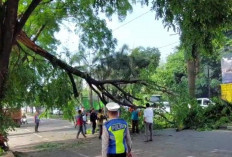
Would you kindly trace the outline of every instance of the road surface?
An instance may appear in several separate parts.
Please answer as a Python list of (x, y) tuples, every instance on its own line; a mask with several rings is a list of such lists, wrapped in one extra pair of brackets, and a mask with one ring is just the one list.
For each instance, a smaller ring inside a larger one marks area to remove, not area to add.
[[(40, 133), (34, 133), (34, 125), (31, 118), (29, 120), (29, 124), (23, 126), (10, 133), (9, 138), (9, 143), (10, 147), (13, 151), (22, 152), (24, 153), (18, 153), (23, 157), (66, 157), (101, 157), (101, 141), (95, 136), (91, 135), (87, 135), (87, 139), (82, 138), (77, 140), (75, 139), (77, 130), (74, 127), (72, 123), (64, 120), (58, 120), (46, 119), (42, 120), (39, 129)], [(232, 157), (232, 131), (219, 130), (213, 131), (207, 131), (199, 132), (191, 130), (188, 130), (177, 132), (173, 129), (169, 129), (165, 130), (155, 131), (153, 142), (143, 143), (144, 138), (143, 134), (132, 135), (133, 143), (133, 157)], [(39, 145), (40, 146), (44, 144), (46, 146), (41, 149), (35, 147)], [(56, 143), (62, 144), (62, 147), (57, 147)], [(53, 143), (53, 145), (47, 144), (48, 143)]]

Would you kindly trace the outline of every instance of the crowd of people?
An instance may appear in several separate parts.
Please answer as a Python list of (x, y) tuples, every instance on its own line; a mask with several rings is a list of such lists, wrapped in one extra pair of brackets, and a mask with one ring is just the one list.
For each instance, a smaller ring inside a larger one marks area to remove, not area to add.
[[(107, 114), (106, 116), (100, 108), (97, 113), (93, 108), (88, 114), (82, 107), (82, 110), (78, 110), (77, 114), (75, 117), (75, 129), (77, 126), (78, 130), (76, 137), (78, 140), (80, 133), (86, 138), (87, 130), (87, 117), (89, 116), (92, 128), (91, 133), (95, 134), (97, 125), (99, 129), (99, 139), (102, 139), (102, 157), (132, 157), (131, 152), (131, 147), (132, 143), (129, 130), (128, 123), (123, 119), (119, 118), (119, 109), (120, 107), (118, 103), (111, 102), (106, 105), (107, 110)], [(154, 114), (153, 113), (153, 108), (151, 108), (149, 103), (147, 103), (146, 108), (143, 112), (143, 118), (145, 129), (145, 142), (153, 141), (152, 135), (153, 125)], [(141, 113), (135, 106), (129, 110), (131, 113), (132, 134), (138, 133), (140, 132), (139, 127), (139, 121)], [(40, 121), (39, 116), (39, 112), (36, 112), (34, 117), (35, 127), (35, 132), (38, 132), (38, 129)], [(105, 124), (104, 122), (105, 119)]]
[[(116, 103), (111, 102), (106, 105), (107, 110), (107, 114), (106, 116), (100, 108), (98, 111), (98, 113), (93, 109), (88, 113), (83, 110), (78, 110), (78, 115), (74, 118), (76, 118), (76, 126), (78, 126), (78, 130), (76, 138), (79, 138), (79, 134), (82, 133), (83, 136), (86, 137), (86, 131), (87, 117), (88, 115), (91, 123), (92, 129), (91, 134), (95, 134), (97, 125), (99, 129), (99, 139), (102, 139), (102, 157), (127, 157), (125, 156), (131, 157), (131, 143), (132, 145), (128, 123), (124, 120), (119, 118), (119, 110), (120, 106)], [(149, 103), (147, 103), (146, 108), (143, 112), (143, 118), (145, 129), (145, 142), (153, 141), (152, 135), (153, 125), (154, 114), (153, 113), (153, 108), (151, 108)], [(136, 108), (138, 107), (134, 107), (130, 109), (131, 114), (132, 134), (138, 133), (140, 132), (139, 127), (139, 120), (142, 113)], [(104, 122), (105, 119), (105, 124)]]

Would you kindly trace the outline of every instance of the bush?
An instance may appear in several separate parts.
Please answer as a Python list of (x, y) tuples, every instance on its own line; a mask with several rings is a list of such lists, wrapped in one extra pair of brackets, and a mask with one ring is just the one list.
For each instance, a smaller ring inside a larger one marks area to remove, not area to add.
[(222, 100), (218, 99), (213, 101), (217, 104), (213, 105), (210, 105), (210, 106), (206, 108), (202, 108), (199, 106), (195, 107), (190, 109), (190, 111), (187, 116), (184, 120), (184, 124), (186, 128), (196, 129), (201, 130), (218, 129), (219, 127), (224, 125), (230, 122), (232, 122), (232, 116), (231, 118), (232, 110), (232, 105)]
[(1, 147), (0, 149), (0, 156), (2, 156), (4, 152), (4, 151)]

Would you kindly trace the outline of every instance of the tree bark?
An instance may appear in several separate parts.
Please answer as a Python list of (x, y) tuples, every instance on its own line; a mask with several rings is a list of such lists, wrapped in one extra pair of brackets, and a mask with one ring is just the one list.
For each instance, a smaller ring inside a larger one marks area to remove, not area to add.
[(93, 95), (92, 90), (89, 86), (89, 103), (92, 110), (93, 107)]
[(14, 40), (14, 35), (16, 23), (17, 16), (18, 4), (19, 0), (8, 0), (6, 3), (6, 11), (4, 16), (1, 22), (2, 23), (1, 32), (1, 38), (3, 39), (1, 43), (0, 44), (1, 45), (0, 48), (0, 100), (1, 102), (4, 97), (5, 91), (7, 78), (8, 76), (8, 68), (10, 55), (12, 47)]
[(199, 66), (199, 59), (197, 45), (195, 44), (193, 44), (192, 47), (191, 57), (187, 60), (187, 65), (188, 77), (188, 81), (189, 95), (191, 98), (195, 98), (195, 87), (196, 77), (199, 70), (198, 68)]
[(195, 83), (196, 75), (195, 68), (195, 64), (194, 60), (188, 60), (187, 62), (188, 78), (188, 83), (189, 93), (190, 97), (194, 98), (195, 96)]

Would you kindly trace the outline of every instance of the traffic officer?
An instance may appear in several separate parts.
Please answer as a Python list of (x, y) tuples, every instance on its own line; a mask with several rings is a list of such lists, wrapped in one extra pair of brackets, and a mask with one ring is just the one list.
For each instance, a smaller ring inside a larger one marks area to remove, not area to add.
[(126, 121), (122, 119), (118, 118), (118, 111), (120, 107), (117, 103), (111, 102), (107, 104), (106, 107), (108, 111), (109, 121), (106, 122), (103, 127), (102, 142), (102, 157), (127, 157), (125, 156), (131, 157), (131, 139), (128, 126)]

